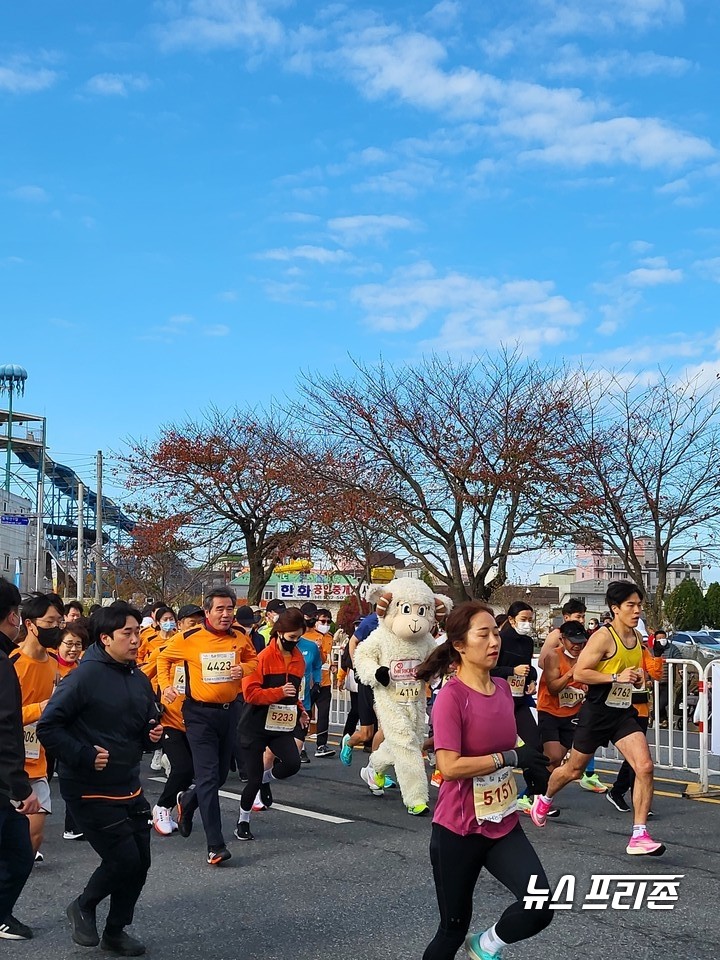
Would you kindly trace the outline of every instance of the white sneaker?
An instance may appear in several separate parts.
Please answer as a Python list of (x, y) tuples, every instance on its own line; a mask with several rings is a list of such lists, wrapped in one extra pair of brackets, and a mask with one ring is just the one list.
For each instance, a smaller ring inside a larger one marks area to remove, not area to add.
[(252, 809), (254, 812), (258, 812), (263, 811), (267, 809), (266, 805), (263, 803), (259, 790), (253, 803)]
[(173, 823), (169, 809), (155, 805), (153, 808), (152, 814), (153, 820), (153, 825), (155, 829), (160, 835), (169, 836), (173, 831)]
[(380, 797), (384, 796), (384, 787), (380, 787), (380, 776), (376, 774), (373, 768), (369, 764), (360, 770), (360, 777), (366, 784), (374, 796)]
[(163, 751), (159, 749), (155, 750), (150, 765), (151, 770), (156, 771), (162, 771), (162, 759)]
[(63, 840), (78, 840), (84, 837), (83, 833), (76, 830), (74, 831), (67, 830), (63, 832)]
[(170, 761), (166, 754), (163, 753), (160, 761), (161, 767), (165, 774), (165, 776), (169, 778), (171, 771), (171, 766)]

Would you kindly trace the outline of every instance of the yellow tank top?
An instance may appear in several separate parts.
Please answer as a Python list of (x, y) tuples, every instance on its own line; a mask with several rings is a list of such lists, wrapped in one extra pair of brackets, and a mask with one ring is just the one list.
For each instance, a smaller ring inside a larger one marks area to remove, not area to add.
[(642, 669), (642, 647), (637, 632), (635, 636), (635, 645), (632, 649), (626, 647), (614, 629), (610, 625), (609, 630), (615, 642), (615, 652), (610, 658), (601, 660), (595, 668), (599, 672), (610, 676), (620, 673), (628, 668)]

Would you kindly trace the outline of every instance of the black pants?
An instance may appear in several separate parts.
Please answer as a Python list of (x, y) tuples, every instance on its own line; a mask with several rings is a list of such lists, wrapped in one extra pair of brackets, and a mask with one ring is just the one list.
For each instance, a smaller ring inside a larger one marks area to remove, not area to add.
[(170, 774), (158, 802), (158, 806), (170, 809), (175, 806), (177, 794), (188, 789), (193, 782), (194, 774), (192, 758), (189, 744), (185, 733), (174, 728), (166, 727), (159, 745), (170, 761)]
[(352, 735), (355, 731), (359, 720), (358, 697), (357, 692), (350, 692), (350, 710), (347, 716), (343, 730), (343, 736), (348, 735)]
[(183, 708), (183, 716), (186, 726), (186, 734), (191, 749), (195, 778), (195, 786), (186, 800), (185, 808), (189, 816), (199, 807), (209, 850), (223, 847), (225, 843), (222, 832), (220, 805), (218, 792), (227, 778), (236, 735), (238, 719), (238, 708), (236, 703), (230, 704), (228, 709), (217, 709), (186, 699)]
[(261, 785), (264, 771), (263, 757), (267, 746), (275, 756), (272, 771), (274, 779), (286, 779), (296, 774), (300, 768), (300, 757), (295, 739), (293, 734), (277, 734), (270, 737), (262, 737), (241, 746), (248, 782), (242, 792), (240, 806), (246, 812), (252, 809), (253, 802)]
[(317, 746), (323, 746), (327, 744), (329, 727), (329, 718), (331, 702), (331, 686), (321, 687), (315, 702), (316, 712), (316, 742)]
[[(615, 782), (611, 788), (611, 793), (619, 795), (624, 795), (628, 790), (632, 790), (635, 782), (635, 772), (627, 760), (623, 760), (618, 772)], [(649, 717), (637, 717), (637, 723), (646, 735), (649, 722)]]
[(81, 909), (92, 912), (102, 900), (110, 896), (110, 905), (105, 928), (112, 935), (132, 923), (135, 907), (144, 885), (151, 862), (150, 843), (150, 807), (143, 794), (128, 802), (114, 802), (98, 800), (65, 800), (76, 824), (92, 847), (101, 858), (101, 864), (92, 875), (79, 899)]
[[(536, 722), (528, 704), (523, 702), (516, 705), (515, 710), (515, 717), (518, 735), (526, 744), (533, 746), (542, 753), (542, 743)], [(549, 779), (549, 771), (545, 771), (544, 775), (533, 774), (528, 770), (523, 770), (523, 775), (529, 795), (544, 794), (547, 788)]]
[(33, 867), (34, 855), (30, 839), (29, 825), (27, 816), (20, 814), (6, 801), (7, 805), (0, 806), (0, 924), (9, 918)]
[(440, 923), (436, 935), (423, 954), (423, 960), (452, 960), (463, 943), (472, 919), (474, 889), (483, 866), (515, 896), (516, 901), (507, 908), (496, 925), (497, 936), (507, 943), (515, 943), (533, 936), (548, 926), (552, 919), (552, 912), (546, 905), (540, 909), (525, 910), (523, 903), (531, 876), (537, 875), (536, 888), (547, 888), (547, 879), (537, 854), (518, 823), (510, 833), (499, 839), (491, 839), (476, 835), (461, 836), (437, 824), (433, 824), (430, 848), (431, 859), (440, 915)]

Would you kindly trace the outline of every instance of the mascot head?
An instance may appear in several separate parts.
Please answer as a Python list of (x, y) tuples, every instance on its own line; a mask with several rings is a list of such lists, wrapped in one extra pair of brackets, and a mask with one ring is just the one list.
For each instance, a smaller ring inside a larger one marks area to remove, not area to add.
[(368, 594), (368, 600), (376, 603), (378, 616), (385, 626), (398, 637), (405, 640), (419, 639), (427, 636), (435, 622), (448, 614), (453, 606), (452, 600), (444, 596), (434, 594), (431, 588), (422, 580), (406, 577), (399, 577), (385, 585), (372, 587)]

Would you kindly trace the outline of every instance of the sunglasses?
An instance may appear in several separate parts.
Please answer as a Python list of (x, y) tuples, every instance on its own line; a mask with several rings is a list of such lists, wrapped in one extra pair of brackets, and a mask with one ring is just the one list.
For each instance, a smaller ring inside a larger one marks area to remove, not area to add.
[(326, 619), (318, 619), (317, 622), (323, 624), (329, 624), (333, 621)]

